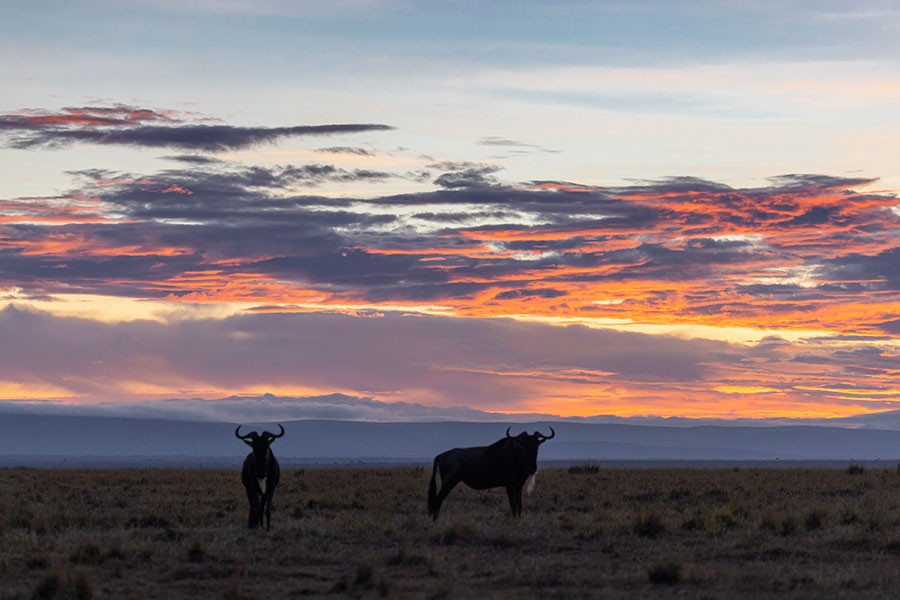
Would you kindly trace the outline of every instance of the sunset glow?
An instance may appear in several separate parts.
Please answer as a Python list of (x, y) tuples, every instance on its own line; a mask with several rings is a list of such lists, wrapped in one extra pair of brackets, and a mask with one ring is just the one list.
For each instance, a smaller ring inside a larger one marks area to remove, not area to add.
[[(377, 1), (310, 7), (308, 15), (280, 2), (223, 10), (210, 30), (206, 5), (97, 9), (91, 29), (145, 25), (160, 39), (113, 40), (101, 51), (68, 30), (2, 26), (12, 46), (43, 49), (9, 67), (0, 117), (0, 354), (0, 401), (99, 403), (263, 395), (392, 402), (517, 414), (719, 417), (838, 417), (900, 408), (900, 178), (895, 143), (900, 127), (895, 44), (868, 45), (892, 27), (846, 7), (843, 28), (808, 7), (679, 9), (615, 3), (557, 9), (539, 2), (517, 6), (509, 23), (490, 12), (472, 39), (450, 32), (456, 12)], [(639, 32), (664, 10), (684, 28), (602, 45), (600, 30)], [(367, 23), (368, 51), (347, 53), (359, 39), (358, 23)], [(193, 41), (171, 24), (174, 16), (197, 27)], [(737, 22), (750, 34), (739, 43), (722, 34)], [(106, 66), (96, 75), (78, 60), (79, 52)], [(41, 22), (40, 10), (21, 7), (20, 22)], [(271, 15), (303, 32), (286, 38)], [(237, 37), (246, 48), (238, 58), (224, 41)], [(400, 43), (389, 27), (401, 28), (413, 43)], [(458, 10), (473, 17), (482, 9), (465, 2)], [(709, 18), (709, 30), (697, 29), (696, 14)]]

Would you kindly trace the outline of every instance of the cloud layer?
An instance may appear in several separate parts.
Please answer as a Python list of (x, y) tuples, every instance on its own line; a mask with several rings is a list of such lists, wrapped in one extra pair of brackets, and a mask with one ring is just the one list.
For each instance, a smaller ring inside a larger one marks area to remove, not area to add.
[[(221, 320), (185, 319), (107, 324), (9, 308), (1, 316), (8, 330), (22, 333), (3, 342), (5, 395), (93, 398), (254, 393), (284, 389), (295, 395), (343, 394), (448, 407), (572, 414), (656, 412), (663, 414), (814, 414), (890, 408), (900, 395), (895, 386), (900, 282), (900, 201), (871, 179), (813, 174), (781, 174), (760, 187), (740, 188), (693, 177), (676, 177), (609, 188), (555, 180), (506, 181), (502, 164), (421, 157), (415, 168), (388, 163), (372, 168), (379, 151), (350, 145), (313, 149), (309, 155), (343, 162), (305, 162), (276, 165), (241, 164), (198, 153), (169, 155), (172, 168), (136, 173), (96, 168), (72, 171), (73, 188), (56, 196), (0, 199), (0, 270), (8, 298), (23, 301), (87, 296), (162, 301), (184, 306), (241, 303), (245, 314)], [(202, 122), (196, 114), (116, 105), (51, 111), (26, 110), (0, 115), (0, 130), (10, 147), (39, 149), (74, 142), (215, 151), (293, 136), (385, 130), (380, 124), (250, 128)], [(383, 193), (378, 186), (397, 180), (417, 182), (417, 192)], [(474, 144), (525, 148), (522, 142), (485, 136)], [(345, 196), (329, 193), (334, 185), (353, 186)], [(575, 323), (618, 330), (558, 326)]]
[[(0, 328), (8, 334), (0, 343), (0, 382), (17, 382), (22, 390), (51, 390), (44, 397), (72, 397), (93, 401), (120, 402), (124, 398), (220, 398), (234, 392), (253, 396), (269, 391), (294, 398), (265, 405), (285, 418), (304, 416), (375, 419), (472, 418), (475, 410), (557, 414), (634, 414), (638, 405), (651, 414), (715, 415), (725, 403), (738, 415), (750, 406), (773, 416), (831, 407), (836, 412), (890, 409), (898, 393), (889, 385), (897, 360), (874, 345), (858, 344), (851, 349), (827, 339), (798, 346), (773, 337), (750, 346), (574, 326), (563, 327), (504, 319), (466, 319), (395, 313), (352, 315), (336, 313), (248, 314), (220, 319), (184, 319), (106, 323), (8, 307), (0, 312)], [(260, 419), (261, 404), (234, 399), (223, 404), (197, 400), (183, 404), (179, 417)], [(171, 405), (147, 405), (140, 410), (174, 414)], [(857, 385), (846, 385), (847, 375), (853, 375)]]
[(303, 304), (312, 299), (320, 305), (438, 305), (467, 316), (519, 315), (621, 319), (650, 324), (705, 324), (829, 331), (846, 335), (892, 335), (898, 309), (898, 200), (891, 194), (858, 191), (872, 180), (805, 175), (780, 176), (765, 188), (739, 189), (699, 179), (679, 178), (612, 189), (558, 182), (500, 183), (497, 167), (465, 165), (433, 176), (438, 189), (403, 195), (331, 198), (309, 194), (306, 190), (333, 183), (373, 184), (405, 176), (401, 173), (318, 163), (264, 167), (179, 158), (185, 167), (147, 174), (125, 174), (96, 170), (76, 173), (84, 184), (64, 196), (3, 201), (0, 261), (7, 283), (31, 294), (78, 292), (203, 301), (243, 301), (271, 305)]

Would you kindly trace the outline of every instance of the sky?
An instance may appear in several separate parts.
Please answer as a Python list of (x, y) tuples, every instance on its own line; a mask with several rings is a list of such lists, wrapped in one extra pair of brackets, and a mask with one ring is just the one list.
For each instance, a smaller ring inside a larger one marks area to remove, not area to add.
[(198, 403), (212, 414), (269, 417), (274, 405), (357, 407), (346, 414), (366, 418), (373, 405), (393, 419), (452, 413), (778, 418), (836, 417), (900, 409), (900, 49), (900, 7), (894, 2), (469, 2), (420, 3), (401, 0), (0, 2), (0, 405), (113, 405), (123, 408)]

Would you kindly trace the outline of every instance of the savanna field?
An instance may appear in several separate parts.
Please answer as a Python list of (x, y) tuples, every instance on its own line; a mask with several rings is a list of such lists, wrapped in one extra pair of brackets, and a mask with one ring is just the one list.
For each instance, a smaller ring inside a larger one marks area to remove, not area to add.
[(246, 498), (236, 470), (0, 468), (0, 598), (126, 598), (258, 599), (302, 597), (357, 598), (640, 598), (681, 596), (689, 598), (880, 598), (900, 596), (900, 470), (860, 467), (817, 469), (646, 469), (582, 467), (541, 469), (533, 495), (525, 499), (522, 519), (511, 519), (504, 490), (474, 491), (460, 485), (448, 496), (437, 524), (426, 516), (425, 496), (431, 468), (341, 469), (285, 469), (275, 495), (272, 531), (248, 530)]

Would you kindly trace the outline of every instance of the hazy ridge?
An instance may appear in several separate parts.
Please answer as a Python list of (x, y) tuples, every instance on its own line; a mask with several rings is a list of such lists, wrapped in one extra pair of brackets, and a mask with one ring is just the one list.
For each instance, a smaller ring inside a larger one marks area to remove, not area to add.
[[(733, 426), (707, 425), (681, 426), (556, 422), (515, 423), (454, 421), (382, 423), (312, 419), (282, 422), (287, 434), (273, 445), (277, 455), (292, 462), (378, 462), (430, 461), (436, 454), (451, 447), (485, 445), (503, 437), (508, 426), (514, 434), (523, 430), (548, 432), (551, 424), (558, 435), (542, 447), (540, 457), (546, 461), (596, 461), (640, 460), (667, 461), (781, 461), (836, 460), (883, 461), (900, 460), (900, 432), (889, 430), (811, 426)], [(247, 452), (247, 447), (234, 437), (235, 423), (78, 416), (0, 414), (0, 464), (34, 464), (38, 456), (112, 464), (124, 458), (135, 464), (178, 464), (196, 462), (203, 466), (226, 466), (237, 463)], [(271, 424), (260, 429), (276, 430)]]

